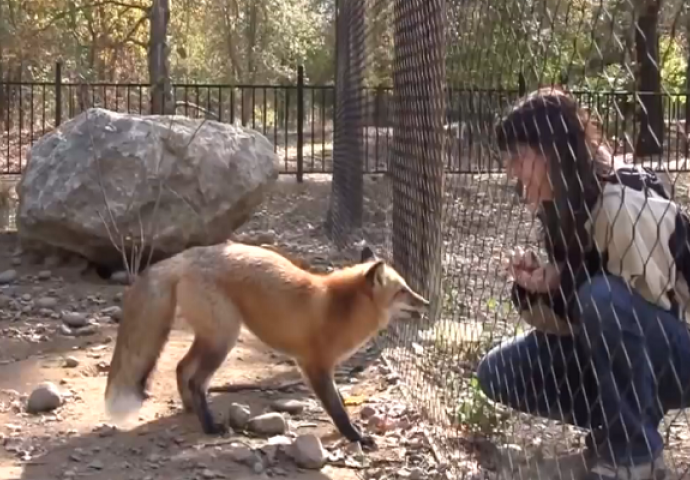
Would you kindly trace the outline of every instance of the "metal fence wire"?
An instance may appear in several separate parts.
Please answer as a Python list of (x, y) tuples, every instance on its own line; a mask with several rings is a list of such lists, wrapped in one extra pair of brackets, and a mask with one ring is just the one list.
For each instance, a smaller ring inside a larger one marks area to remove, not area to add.
[[(422, 461), (436, 463), (424, 470), (443, 478), (494, 478), (594, 478), (653, 479), (684, 477), (690, 462), (690, 422), (684, 409), (690, 405), (690, 337), (685, 309), (689, 299), (688, 175), (659, 168), (662, 159), (677, 172), (688, 157), (690, 14), (686, 1), (668, 0), (582, 2), (575, 0), (339, 0), (337, 8), (337, 79), (332, 198), (327, 224), (334, 243), (346, 246), (364, 240), (378, 249), (434, 307), (424, 319), (394, 321), (379, 339), (413, 402), (423, 411), (429, 438), (437, 445), (437, 460), (410, 456), (410, 470)], [(391, 138), (386, 147), (387, 172), (379, 179), (362, 175), (363, 163), (373, 137)], [(380, 115), (383, 96), (372, 92), (392, 92), (385, 115)], [(466, 165), (464, 174), (453, 173), (450, 164)]]

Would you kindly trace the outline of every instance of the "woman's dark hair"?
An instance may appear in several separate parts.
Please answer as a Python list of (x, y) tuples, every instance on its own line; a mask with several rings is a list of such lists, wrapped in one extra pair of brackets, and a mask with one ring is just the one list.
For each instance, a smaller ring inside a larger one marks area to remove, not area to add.
[(541, 153), (547, 159), (549, 176), (553, 190), (553, 201), (543, 203), (538, 214), (544, 229), (547, 252), (556, 261), (581, 259), (590, 242), (585, 227), (590, 211), (601, 192), (600, 178), (611, 172), (612, 168), (610, 157), (602, 154), (600, 147), (600, 136), (589, 116), (572, 97), (562, 90), (550, 87), (535, 91), (521, 99), (496, 127), (496, 136), (499, 149), (514, 154), (521, 145), (528, 146)]

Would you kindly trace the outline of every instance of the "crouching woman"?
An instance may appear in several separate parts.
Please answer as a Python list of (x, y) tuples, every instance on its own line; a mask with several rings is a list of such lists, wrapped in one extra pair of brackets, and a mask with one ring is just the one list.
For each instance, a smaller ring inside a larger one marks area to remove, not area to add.
[(690, 403), (690, 334), (684, 312), (690, 276), (690, 256), (687, 238), (688, 220), (651, 171), (626, 165), (615, 165), (592, 123), (569, 95), (559, 90), (545, 89), (525, 97), (499, 124), (496, 133), (509, 176), (522, 182), (525, 200), (540, 221), (549, 261), (542, 264), (529, 252), (515, 255), (508, 266), (513, 281), (512, 300), (523, 318), (536, 329), (496, 347), (483, 358), (478, 368), (478, 380), (485, 394), (495, 401), (527, 413), (570, 423), (589, 430), (585, 455), (590, 456), (588, 479), (664, 479), (663, 440), (657, 428), (668, 410), (686, 408)]

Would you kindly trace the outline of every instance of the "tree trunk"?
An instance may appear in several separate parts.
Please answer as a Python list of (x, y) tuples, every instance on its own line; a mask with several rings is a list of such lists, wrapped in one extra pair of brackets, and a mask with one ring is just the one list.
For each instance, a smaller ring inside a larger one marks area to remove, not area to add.
[(149, 78), (151, 86), (150, 98), (151, 114), (163, 114), (174, 113), (174, 105), (172, 99), (172, 90), (169, 72), (169, 48), (167, 44), (167, 34), (170, 17), (169, 0), (154, 0), (150, 13), (150, 35), (148, 57)]
[(444, 125), (446, 98), (444, 87), (446, 80), (445, 24), (446, 18), (445, 0), (395, 0), (394, 7), (395, 37), (393, 78), (395, 103), (395, 123), (391, 156), (391, 178), (393, 194), (392, 227), (393, 263), (414, 289), (426, 296), (432, 302), (431, 321), (435, 320), (440, 304), (438, 297), (440, 290), (442, 249), (443, 245), (441, 236), (444, 180)]
[(661, 94), (661, 72), (657, 66), (659, 61), (658, 28), (658, 18), (662, 0), (647, 0), (640, 6), (635, 34), (637, 69), (637, 82), (640, 95), (640, 129), (635, 149), (635, 158), (653, 155), (661, 155), (663, 151), (664, 121), (663, 100)]
[(363, 170), (364, 152), (362, 134), (363, 106), (362, 90), (366, 57), (364, 26), (365, 0), (337, 0), (336, 32), (337, 38), (336, 57), (336, 108), (334, 137), (332, 189), (326, 227), (330, 239), (340, 248), (345, 247), (353, 231), (361, 226), (363, 210)]

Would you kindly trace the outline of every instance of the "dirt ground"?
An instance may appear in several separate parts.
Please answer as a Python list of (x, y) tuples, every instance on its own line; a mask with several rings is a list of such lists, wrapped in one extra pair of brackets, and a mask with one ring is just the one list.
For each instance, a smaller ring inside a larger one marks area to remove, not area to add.
[[(191, 343), (191, 334), (180, 317), (151, 379), (150, 398), (130, 424), (113, 426), (103, 410), (103, 396), (124, 286), (98, 278), (81, 259), (23, 252), (12, 230), (0, 235), (0, 480), (88, 479), (105, 480), (251, 479), (288, 478), (297, 480), (408, 479), (466, 478), (495, 480), (498, 472), (513, 478), (552, 478), (581, 469), (579, 433), (552, 421), (506, 412), (477, 399), (471, 376), (476, 358), (491, 344), (473, 337), (490, 334), (492, 343), (515, 333), (514, 320), (503, 312), (495, 264), (506, 245), (515, 243), (514, 231), (524, 219), (511, 199), (475, 179), (466, 184), (455, 180), (446, 203), (447, 262), (459, 270), (447, 273), (449, 317), (432, 328), (405, 338), (377, 338), (338, 371), (337, 381), (353, 419), (377, 440), (378, 450), (361, 454), (344, 442), (290, 360), (268, 350), (246, 331), (210, 384), (263, 384), (264, 390), (248, 389), (232, 393), (212, 393), (210, 403), (216, 417), (226, 419), (233, 403), (245, 404), (254, 416), (275, 409), (277, 400), (294, 399), (301, 405), (301, 413), (283, 413), (290, 427), (286, 435), (262, 436), (240, 431), (221, 437), (204, 436), (195, 417), (182, 412), (174, 378), (174, 368)], [(284, 176), (251, 220), (237, 232), (235, 239), (272, 244), (324, 271), (356, 260), (357, 244), (338, 252), (326, 238), (323, 226), (330, 190), (330, 176), (310, 176), (302, 185)], [(366, 177), (363, 236), (374, 245), (386, 245), (389, 217), (386, 185), (380, 178)], [(294, 437), (310, 432), (319, 436), (329, 455), (322, 469), (299, 468), (286, 444)], [(52, 382), (61, 390), (62, 404), (50, 413), (27, 413), (27, 397), (42, 382)], [(688, 462), (682, 445), (687, 442), (688, 423), (683, 416), (672, 420), (668, 437), (674, 470), (683, 471)], [(567, 462), (542, 459), (547, 447), (561, 453), (574, 453)], [(74, 311), (88, 324), (75, 330), (65, 324)], [(439, 418), (460, 420), (459, 430), (440, 425)], [(2, 281), (3, 273), (14, 269), (15, 279)], [(477, 434), (469, 427), (490, 426)]]
[[(253, 415), (271, 411), (275, 400), (291, 398), (300, 401), (304, 411), (297, 414), (284, 413), (289, 425), (286, 438), (310, 432), (318, 434), (329, 453), (328, 465), (317, 471), (298, 467), (280, 435), (270, 438), (239, 432), (215, 438), (203, 434), (195, 417), (182, 412), (174, 377), (174, 368), (191, 344), (191, 334), (183, 319), (179, 318), (150, 382), (150, 394), (138, 417), (124, 425), (113, 426), (104, 412), (103, 397), (109, 363), (116, 335), (123, 286), (99, 278), (81, 259), (23, 252), (13, 231), (0, 234), (0, 273), (15, 270), (16, 278), (0, 285), (0, 446), (0, 479), (40, 480), (54, 478), (113, 479), (261, 479), (273, 477), (302, 480), (353, 479), (362, 472), (394, 471), (404, 475), (409, 471), (431, 472), (423, 442), (407, 429), (406, 440), (395, 434), (397, 422), (409, 425), (417, 415), (399, 400), (396, 377), (381, 359), (375, 358), (373, 345), (359, 353), (339, 371), (337, 380), (356, 423), (385, 425), (377, 436), (379, 449), (363, 456), (343, 441), (290, 360), (271, 352), (246, 330), (211, 384), (258, 384), (285, 388), (211, 394), (211, 407), (218, 418), (225, 419), (231, 403), (247, 404)], [(308, 202), (309, 189), (288, 180), (290, 193), (280, 191), (268, 199), (265, 206), (240, 233), (245, 238), (278, 244), (316, 265), (332, 265), (348, 261), (348, 252), (334, 253), (323, 239), (318, 219), (323, 216), (323, 203)], [(27, 413), (27, 398), (39, 384), (50, 381), (60, 389), (63, 404), (49, 413), (35, 414)], [(72, 330), (65, 323), (65, 312), (77, 312), (87, 319), (88, 326)], [(269, 212), (279, 206), (283, 210), (278, 219)], [(358, 412), (367, 407), (367, 422)], [(293, 204), (286, 195), (303, 199)], [(411, 448), (404, 448), (411, 437)], [(316, 188), (328, 189), (327, 183)]]

